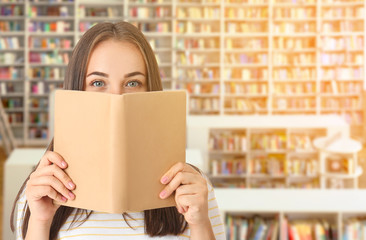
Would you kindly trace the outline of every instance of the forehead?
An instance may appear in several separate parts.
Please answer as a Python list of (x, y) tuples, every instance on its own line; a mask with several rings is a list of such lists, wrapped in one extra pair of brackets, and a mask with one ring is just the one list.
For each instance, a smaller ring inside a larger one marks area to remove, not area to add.
[(117, 40), (110, 39), (102, 42), (96, 45), (96, 46), (92, 51), (89, 60), (87, 71), (103, 71), (110, 74), (121, 72), (126, 73), (130, 72), (139, 71), (146, 74), (146, 68), (144, 59), (140, 50), (133, 44), (129, 42)]

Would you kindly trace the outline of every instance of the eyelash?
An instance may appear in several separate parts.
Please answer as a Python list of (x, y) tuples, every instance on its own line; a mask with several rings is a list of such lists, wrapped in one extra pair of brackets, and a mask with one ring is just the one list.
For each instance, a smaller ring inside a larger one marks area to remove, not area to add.
[[(128, 81), (125, 85), (126, 87), (129, 83), (133, 82), (137, 82), (139, 87), (140, 86), (142, 85), (142, 82), (137, 80), (130, 80), (132, 81)], [(93, 83), (99, 82), (103, 82), (101, 83), (105, 84), (105, 82), (101, 80), (95, 80), (91, 82), (90, 81), (90, 86), (92, 86), (97, 87), (93, 85), (95, 84)]]

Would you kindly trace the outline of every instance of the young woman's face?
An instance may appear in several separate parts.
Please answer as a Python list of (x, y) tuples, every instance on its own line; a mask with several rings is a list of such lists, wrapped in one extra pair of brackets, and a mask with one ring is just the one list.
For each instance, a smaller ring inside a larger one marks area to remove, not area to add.
[(141, 52), (133, 44), (126, 42), (114, 40), (107, 40), (98, 44), (92, 52), (88, 63), (85, 84), (85, 91), (106, 92), (104, 93), (121, 94), (131, 92), (143, 92), (147, 90), (146, 67)]

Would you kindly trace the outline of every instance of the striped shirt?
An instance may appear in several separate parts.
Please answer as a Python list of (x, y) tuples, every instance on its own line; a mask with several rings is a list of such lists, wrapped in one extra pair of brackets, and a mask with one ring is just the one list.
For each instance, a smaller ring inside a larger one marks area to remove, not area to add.
[[(172, 235), (161, 237), (151, 237), (144, 233), (144, 212), (128, 212), (132, 218), (126, 217), (126, 221), (121, 214), (113, 214), (98, 212), (93, 212), (88, 219), (83, 223), (81, 225), (77, 222), (69, 228), (71, 223), (74, 218), (76, 210), (68, 217), (65, 223), (61, 228), (58, 235), (57, 240), (93, 240), (102, 239), (115, 240), (119, 239), (128, 240), (143, 240), (147, 239), (176, 240), (186, 240), (190, 238), (190, 232), (189, 225), (183, 233), (177, 236)], [(217, 240), (225, 240), (224, 226), (222, 220), (214, 192), (214, 189), (208, 181), (208, 201), (209, 217), (213, 231)], [(21, 224), (24, 214), (24, 207), (26, 199), (24, 192), (23, 195), (18, 202), (17, 227), (16, 234), (18, 240), (22, 240), (21, 228)], [(129, 225), (134, 228), (129, 228)]]

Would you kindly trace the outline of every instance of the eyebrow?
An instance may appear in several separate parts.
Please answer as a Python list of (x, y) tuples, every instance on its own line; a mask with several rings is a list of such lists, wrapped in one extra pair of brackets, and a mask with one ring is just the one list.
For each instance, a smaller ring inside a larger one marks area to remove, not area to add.
[[(87, 77), (89, 77), (91, 75), (95, 75), (105, 77), (107, 78), (109, 75), (105, 73), (96, 71), (93, 72), (88, 74)], [(146, 76), (142, 73), (137, 71), (133, 72), (132, 72), (124, 75), (125, 78), (127, 78), (138, 75)]]

